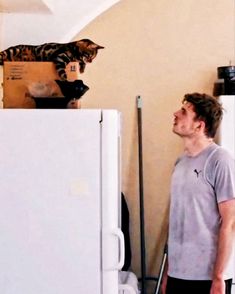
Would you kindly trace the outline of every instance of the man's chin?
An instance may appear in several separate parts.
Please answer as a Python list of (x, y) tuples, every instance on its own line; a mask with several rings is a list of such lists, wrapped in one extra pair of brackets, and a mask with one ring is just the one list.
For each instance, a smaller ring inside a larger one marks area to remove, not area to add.
[(176, 129), (175, 125), (173, 125), (172, 130), (173, 133), (176, 133), (177, 132)]
[(180, 136), (180, 133), (175, 129), (177, 128), (173, 127), (172, 130), (173, 133)]

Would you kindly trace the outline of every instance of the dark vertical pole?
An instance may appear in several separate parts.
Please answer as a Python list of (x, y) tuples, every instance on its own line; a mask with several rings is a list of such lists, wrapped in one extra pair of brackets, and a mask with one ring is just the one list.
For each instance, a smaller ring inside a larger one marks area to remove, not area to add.
[(140, 96), (137, 96), (137, 100), (138, 130), (138, 139), (139, 167), (139, 195), (140, 215), (140, 231), (141, 251), (141, 294), (145, 294), (146, 292), (145, 282), (146, 280), (146, 270), (145, 249), (145, 242), (144, 221), (144, 203), (143, 182), (143, 171), (142, 150), (142, 101)]

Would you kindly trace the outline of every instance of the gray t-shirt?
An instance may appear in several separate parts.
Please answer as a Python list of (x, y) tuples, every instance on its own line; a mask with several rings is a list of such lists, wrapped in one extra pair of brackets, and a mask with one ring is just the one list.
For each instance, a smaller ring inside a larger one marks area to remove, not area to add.
[[(196, 156), (192, 157), (184, 155), (177, 160), (172, 176), (171, 189), (170, 222), (169, 227), (168, 250), (168, 261), (169, 265), (168, 272), (169, 276), (181, 279), (192, 280), (211, 280), (217, 251), (218, 234), (221, 220), (218, 208), (218, 203), (235, 198), (235, 183), (234, 179), (235, 175), (234, 165), (234, 161), (227, 151), (213, 143)], [(233, 274), (234, 262), (231, 257), (224, 279), (232, 278)]]

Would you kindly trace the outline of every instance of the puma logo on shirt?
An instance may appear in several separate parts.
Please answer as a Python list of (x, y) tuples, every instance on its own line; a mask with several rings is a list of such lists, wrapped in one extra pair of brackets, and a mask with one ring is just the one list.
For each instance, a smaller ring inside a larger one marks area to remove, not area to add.
[(203, 171), (199, 170), (201, 171), (197, 171), (197, 169), (194, 169), (195, 174), (196, 172), (197, 177), (199, 177), (199, 174)]

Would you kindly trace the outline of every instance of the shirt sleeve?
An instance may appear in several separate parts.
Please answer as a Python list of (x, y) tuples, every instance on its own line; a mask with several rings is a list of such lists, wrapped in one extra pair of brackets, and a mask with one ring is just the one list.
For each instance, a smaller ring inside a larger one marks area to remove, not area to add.
[(235, 162), (228, 152), (220, 148), (220, 152), (216, 152), (217, 154), (216, 158), (214, 158), (214, 165), (213, 163), (214, 169), (213, 175), (214, 179), (214, 187), (215, 193), (217, 200), (218, 203), (235, 198)]

